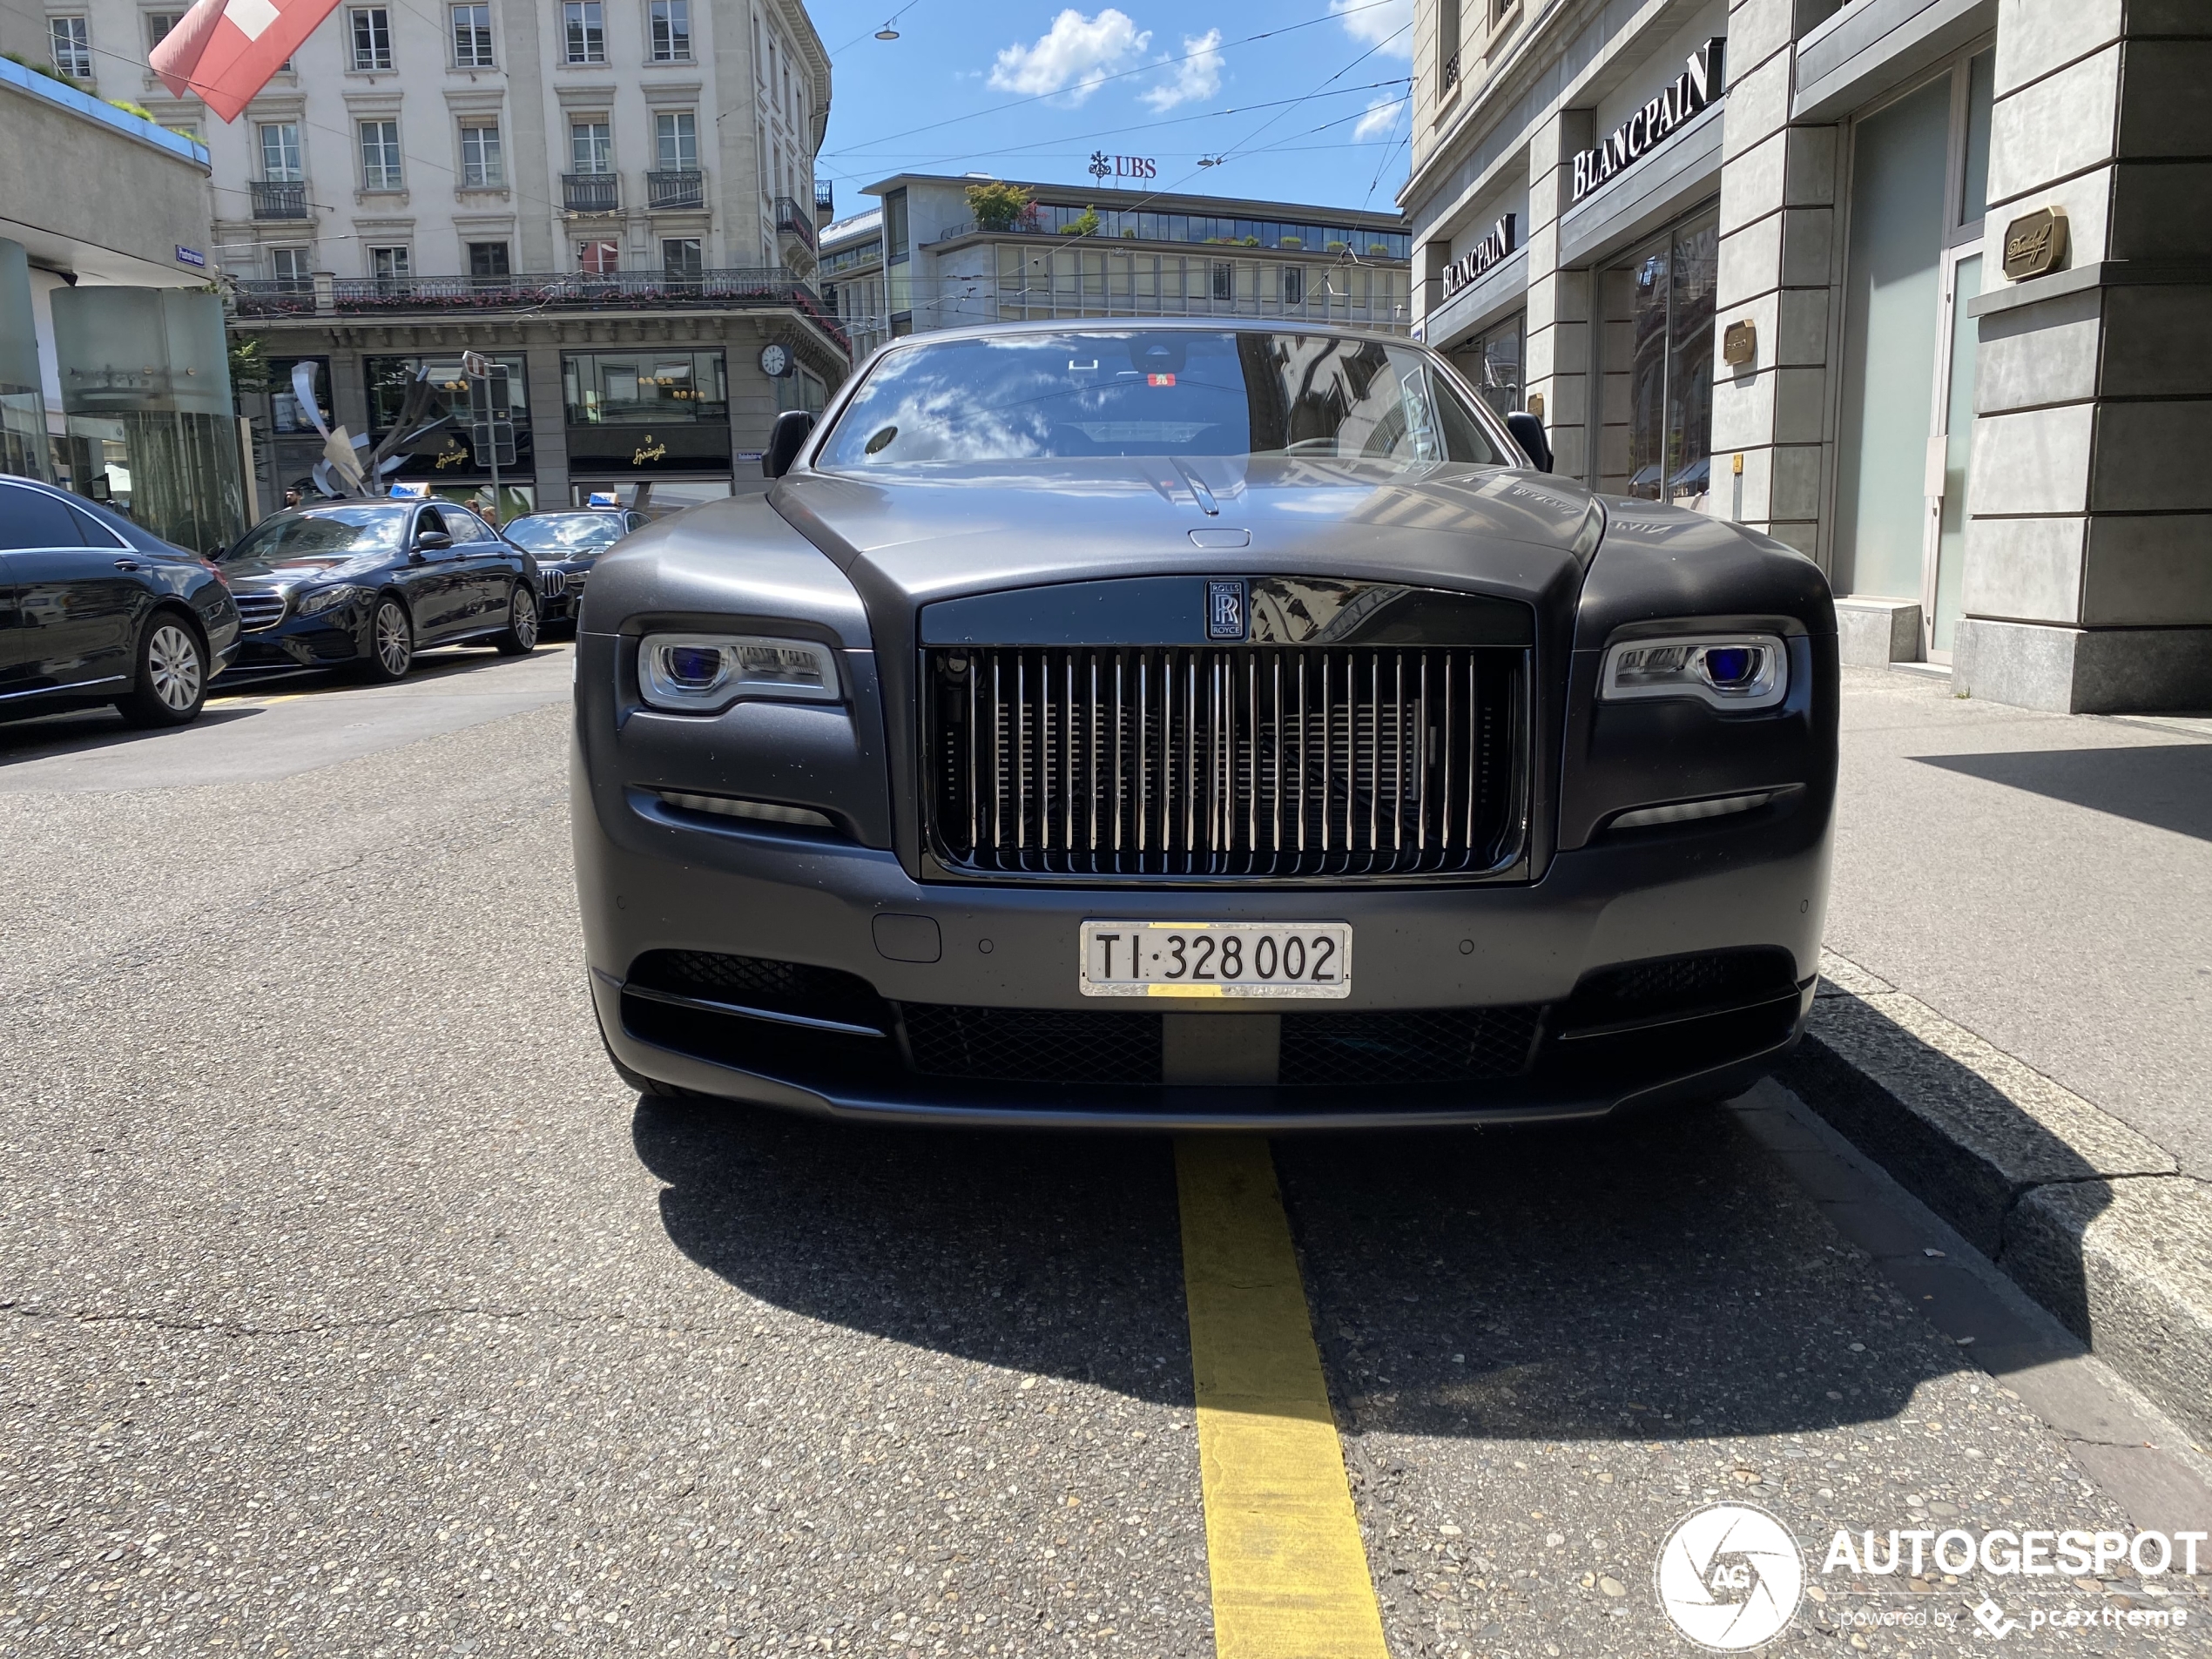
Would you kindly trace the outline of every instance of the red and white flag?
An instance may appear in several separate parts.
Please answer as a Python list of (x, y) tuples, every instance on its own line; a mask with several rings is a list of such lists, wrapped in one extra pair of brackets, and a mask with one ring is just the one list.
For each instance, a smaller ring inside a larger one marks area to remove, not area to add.
[(199, 0), (152, 52), (149, 65), (176, 97), (195, 94), (226, 122), (233, 121), (337, 4), (338, 0)]

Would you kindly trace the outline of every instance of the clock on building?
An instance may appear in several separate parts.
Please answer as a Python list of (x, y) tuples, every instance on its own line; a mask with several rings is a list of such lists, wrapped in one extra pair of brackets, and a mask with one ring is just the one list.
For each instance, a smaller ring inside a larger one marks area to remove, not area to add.
[(763, 347), (759, 361), (761, 372), (772, 378), (780, 378), (787, 373), (791, 366), (791, 354), (785, 344), (771, 342)]

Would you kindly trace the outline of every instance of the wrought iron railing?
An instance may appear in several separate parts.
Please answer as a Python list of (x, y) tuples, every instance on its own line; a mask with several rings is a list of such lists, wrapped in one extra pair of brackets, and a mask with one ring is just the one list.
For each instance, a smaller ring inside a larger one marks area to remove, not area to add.
[(813, 185), (813, 200), (817, 214), (834, 216), (834, 199), (833, 181), (824, 179), (817, 179)]
[(649, 207), (655, 210), (700, 208), (705, 203), (704, 176), (699, 170), (661, 170), (646, 173)]
[(250, 182), (253, 217), (258, 220), (307, 219), (309, 216), (305, 182), (298, 180), (255, 180)]
[[(850, 336), (812, 289), (780, 268), (705, 270), (672, 274), (658, 271), (516, 274), (504, 277), (473, 276), (337, 279), (330, 283), (330, 309), (334, 314), (356, 315), (406, 312), (521, 309), (705, 309), (789, 307), (806, 316), (842, 348), (850, 350)], [(231, 313), (237, 318), (280, 318), (315, 314), (315, 294), (286, 280), (237, 280), (231, 284)]]
[(620, 202), (619, 175), (612, 172), (567, 173), (563, 175), (563, 203), (566, 210), (572, 212), (608, 212), (618, 210)]
[(1456, 50), (1446, 61), (1443, 67), (1441, 79), (1441, 91), (1447, 91), (1458, 84), (1460, 76), (1461, 55)]
[(811, 213), (792, 198), (779, 197), (774, 200), (778, 232), (796, 235), (810, 250), (816, 246), (816, 232)]

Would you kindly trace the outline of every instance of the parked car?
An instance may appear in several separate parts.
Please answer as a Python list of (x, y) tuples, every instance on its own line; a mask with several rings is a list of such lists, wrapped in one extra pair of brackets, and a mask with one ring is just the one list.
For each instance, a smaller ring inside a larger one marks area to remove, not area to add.
[(403, 678), (421, 648), (486, 643), (508, 654), (527, 654), (537, 644), (543, 606), (536, 562), (467, 509), (431, 501), (327, 501), (284, 510), (264, 519), (218, 556), (243, 617), (240, 667), (343, 667), (385, 682)]
[(502, 529), (508, 539), (533, 554), (545, 579), (545, 623), (572, 621), (581, 603), (582, 593), (598, 556), (630, 533), (650, 522), (644, 513), (618, 507), (533, 512), (510, 520)]
[(209, 683), (234, 659), (239, 649), (239, 614), (215, 565), (187, 550), (167, 543), (102, 505), (38, 482), (12, 476), (0, 479), (0, 716), (19, 716), (107, 701), (135, 725), (158, 726), (186, 723), (199, 714)]
[(943, 331), (886, 346), (821, 417), (788, 412), (771, 435), (766, 496), (711, 503), (636, 534), (597, 564), (580, 623), (572, 819), (592, 997), (615, 1066), (635, 1087), (876, 1119), (1271, 1129), (1588, 1117), (1725, 1095), (1747, 1086), (1797, 1040), (1811, 1002), (1829, 877), (1839, 696), (1835, 614), (1821, 570), (1793, 549), (1740, 525), (1548, 477), (1549, 440), (1527, 412), (1498, 419), (1437, 354), (1358, 333), (1194, 320)]

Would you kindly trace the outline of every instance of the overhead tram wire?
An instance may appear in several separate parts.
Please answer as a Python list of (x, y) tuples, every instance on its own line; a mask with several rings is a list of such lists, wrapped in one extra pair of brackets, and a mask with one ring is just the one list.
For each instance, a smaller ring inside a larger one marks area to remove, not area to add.
[[(1136, 76), (1150, 74), (1196, 58), (1211, 56), (1241, 46), (1285, 35), (1382, 6), (1399, 3), (1401, 0), (1362, 0), (1359, 3), (1317, 17), (1219, 44), (1202, 51), (1139, 66), (1081, 84), (1088, 89)], [(982, 118), (1034, 103), (1064, 96), (1071, 88), (1062, 88), (859, 142), (865, 145), (880, 145), (969, 120)], [(846, 148), (820, 153), (846, 155)], [(855, 147), (850, 153), (873, 153)]]

